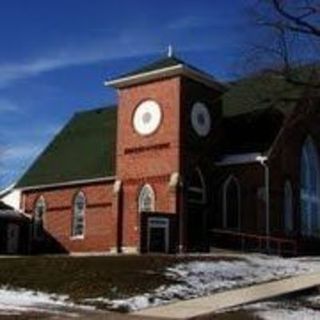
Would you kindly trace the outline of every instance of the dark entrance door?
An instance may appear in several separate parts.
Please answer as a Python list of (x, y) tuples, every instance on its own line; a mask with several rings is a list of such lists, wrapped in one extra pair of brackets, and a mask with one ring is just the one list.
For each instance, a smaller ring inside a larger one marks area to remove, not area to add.
[(151, 252), (160, 253), (164, 253), (168, 252), (169, 240), (169, 220), (166, 218), (149, 218), (148, 225), (148, 251)]
[(150, 231), (150, 244), (149, 251), (152, 252), (165, 252), (165, 229), (163, 228), (151, 228)]

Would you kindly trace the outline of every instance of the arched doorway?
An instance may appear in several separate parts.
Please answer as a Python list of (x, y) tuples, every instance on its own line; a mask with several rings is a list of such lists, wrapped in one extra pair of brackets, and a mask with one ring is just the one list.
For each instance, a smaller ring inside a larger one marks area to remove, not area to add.
[(238, 180), (234, 176), (230, 176), (225, 182), (223, 186), (223, 228), (233, 230), (240, 230), (240, 224), (241, 220), (240, 213), (240, 185)]

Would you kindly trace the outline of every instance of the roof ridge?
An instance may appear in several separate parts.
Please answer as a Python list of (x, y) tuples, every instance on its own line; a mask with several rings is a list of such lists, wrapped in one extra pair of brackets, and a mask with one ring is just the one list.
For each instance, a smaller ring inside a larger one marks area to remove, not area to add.
[(74, 114), (75, 115), (89, 113), (91, 113), (106, 110), (113, 110), (118, 108), (117, 104), (109, 104), (111, 105), (96, 107), (92, 109), (87, 109), (75, 111)]

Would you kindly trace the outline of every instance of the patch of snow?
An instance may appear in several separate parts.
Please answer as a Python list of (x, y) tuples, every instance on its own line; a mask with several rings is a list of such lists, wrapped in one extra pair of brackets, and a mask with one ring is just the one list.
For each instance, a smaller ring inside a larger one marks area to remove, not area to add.
[(320, 294), (315, 294), (305, 297), (303, 297), (303, 300), (308, 303), (308, 302), (310, 303), (319, 305), (320, 308)]
[(303, 308), (298, 310), (282, 309), (278, 309), (266, 311), (258, 312), (257, 315), (263, 319), (266, 320), (319, 320), (320, 316), (320, 312), (310, 309)]
[(316, 320), (320, 319), (320, 311), (298, 305), (291, 305), (290, 303), (278, 302), (267, 302), (263, 303), (259, 303), (250, 305), (243, 309), (253, 312), (255, 315), (264, 320)]
[[(68, 301), (68, 296), (49, 294), (24, 289), (16, 290), (5, 287), (0, 287), (0, 315), (8, 314), (12, 315), (19, 314), (26, 312), (35, 312), (44, 313), (61, 314), (68, 313), (68, 316), (77, 316), (77, 313), (74, 312), (76, 305)], [(79, 308), (92, 309), (88, 307), (79, 306)], [(67, 313), (67, 308), (69, 310)]]
[(135, 296), (125, 299), (110, 300), (102, 297), (96, 299), (84, 300), (87, 304), (98, 302), (105, 304), (106, 308), (114, 310), (133, 311), (168, 303), (179, 300), (183, 300), (208, 295), (215, 292), (227, 289), (236, 288), (283, 278), (295, 275), (320, 271), (320, 258), (295, 258), (287, 259), (276, 256), (268, 256), (260, 254), (245, 255), (241, 260), (219, 261), (193, 261), (185, 263), (181, 263), (166, 269), (165, 274), (167, 277), (179, 283), (167, 286), (162, 286), (152, 292), (148, 292), (142, 295)]

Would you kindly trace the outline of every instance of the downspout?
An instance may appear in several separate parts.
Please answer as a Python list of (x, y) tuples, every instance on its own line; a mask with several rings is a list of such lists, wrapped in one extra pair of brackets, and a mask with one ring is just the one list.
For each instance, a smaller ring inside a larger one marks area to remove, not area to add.
[(178, 217), (177, 221), (178, 223), (178, 228), (177, 232), (178, 234), (177, 239), (178, 253), (182, 254), (184, 251), (184, 221), (183, 212), (182, 212), (184, 207), (182, 202), (183, 200), (183, 185), (181, 177), (179, 173), (175, 172), (171, 174), (169, 184), (169, 189), (174, 195), (174, 207), (172, 211), (175, 212)]
[(270, 238), (269, 240), (270, 234), (270, 169), (267, 162), (268, 158), (269, 157), (263, 156), (258, 156), (257, 159), (264, 169), (265, 190), (265, 225), (266, 245), (266, 249), (269, 254), (270, 251)]
[(185, 212), (185, 208), (183, 200), (184, 199), (183, 194), (183, 184), (180, 178), (177, 185), (177, 210), (179, 218), (179, 224), (178, 222), (179, 228), (179, 244), (178, 251), (179, 249), (179, 254), (183, 254), (185, 251), (185, 221), (184, 216)]

